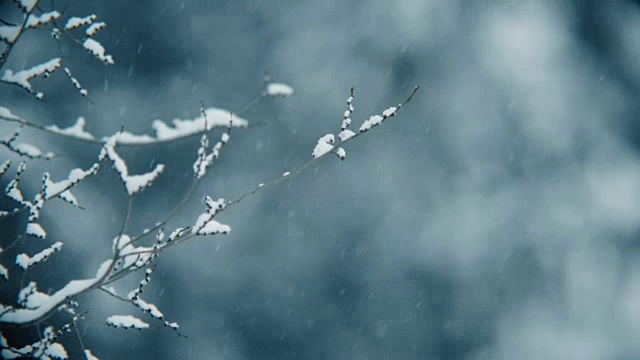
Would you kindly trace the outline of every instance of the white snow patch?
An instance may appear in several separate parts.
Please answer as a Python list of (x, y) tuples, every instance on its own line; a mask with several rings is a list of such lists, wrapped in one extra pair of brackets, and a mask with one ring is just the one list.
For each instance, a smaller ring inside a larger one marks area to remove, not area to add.
[(46, 232), (39, 223), (28, 223), (26, 227), (25, 235), (30, 235), (43, 239), (47, 238), (46, 237)]
[(12, 113), (10, 109), (0, 106), (0, 117), (10, 120), (23, 121), (23, 119), (16, 115)]
[(20, 32), (20, 27), (18, 26), (6, 25), (8, 26), (0, 26), (0, 40), (1, 40), (9, 44), (12, 44), (15, 40)]
[(89, 170), (84, 170), (77, 168), (71, 170), (67, 178), (67, 179), (57, 182), (52, 181), (49, 176), (44, 177), (46, 178), (44, 185), (46, 196), (45, 200), (49, 200), (53, 197), (58, 196), (62, 199), (74, 205), (77, 205), (77, 200), (69, 190), (71, 187), (87, 177), (95, 174), (99, 170), (99, 166), (96, 162)]
[(31, 14), (27, 20), (26, 25), (25, 23), (25, 28), (35, 28), (41, 25), (46, 24), (50, 22), (59, 18), (61, 14), (57, 11), (47, 12), (42, 14), (38, 16), (38, 15)]
[(119, 174), (126, 188), (129, 195), (134, 195), (151, 185), (152, 182), (157, 179), (164, 169), (164, 165), (160, 164), (156, 165), (155, 169), (151, 172), (139, 175), (129, 175), (127, 166), (125, 162), (117, 153), (114, 145), (118, 136), (114, 136), (105, 147), (108, 157), (112, 162), (116, 170)]
[(282, 83), (269, 83), (267, 86), (266, 90), (266, 94), (269, 96), (290, 96), (294, 93), (294, 89), (290, 86), (286, 84)]
[[(169, 126), (161, 120), (154, 120), (151, 127), (155, 130), (157, 139), (163, 141), (171, 140), (188, 136), (202, 132), (205, 128), (205, 117), (202, 114), (194, 119), (188, 120), (176, 119), (172, 120), (173, 127)], [(226, 110), (212, 107), (205, 110), (207, 130), (222, 126), (228, 127), (231, 119), (231, 112)], [(237, 127), (248, 127), (248, 120), (238, 117), (234, 113), (232, 126)]]
[(84, 130), (85, 125), (86, 121), (84, 117), (78, 117), (74, 125), (67, 128), (61, 129), (54, 125), (46, 126), (47, 130), (57, 133), (66, 135), (82, 139), (93, 140), (94, 136)]
[(161, 319), (163, 316), (162, 312), (153, 304), (148, 303), (142, 299), (141, 298), (138, 298), (132, 302), (137, 306), (143, 311), (148, 313), (153, 317), (159, 319)]
[[(55, 58), (43, 63), (35, 66), (31, 68), (19, 71), (15, 73), (11, 69), (6, 69), (1, 79), (7, 82), (16, 84), (33, 93), (33, 90), (29, 80), (40, 75), (46, 75), (51, 73), (61, 66), (61, 58)], [(36, 94), (37, 97), (41, 98), (41, 95)]]
[(356, 135), (354, 132), (348, 129), (344, 129), (346, 130), (341, 131), (339, 135), (338, 136), (341, 142), (343, 142)]
[(100, 60), (106, 64), (113, 64), (115, 63), (111, 55), (105, 54), (105, 49), (100, 43), (95, 40), (91, 38), (87, 38), (83, 43), (83, 47), (91, 53)]
[(113, 326), (117, 328), (121, 327), (126, 329), (131, 328), (142, 329), (147, 328), (150, 326), (143, 321), (133, 316), (129, 315), (113, 315), (108, 317), (106, 321), (108, 325)]
[(209, 213), (202, 213), (198, 218), (192, 230), (192, 234), (193, 233), (197, 232), (198, 235), (212, 235), (221, 233), (226, 234), (230, 232), (231, 230), (230, 226), (220, 223), (213, 219), (213, 215)]
[(93, 23), (93, 21), (97, 19), (97, 15), (93, 14), (86, 17), (71, 17), (67, 22), (64, 28), (66, 30), (70, 30), (80, 26), (91, 24)]
[(42, 158), (51, 159), (56, 155), (50, 152), (43, 154), (41, 150), (35, 146), (27, 143), (12, 143), (12, 148), (21, 155), (27, 156), (31, 158)]
[(52, 295), (40, 294), (44, 295), (34, 299), (29, 300), (33, 308), (27, 309), (17, 309), (5, 310), (0, 304), (0, 323), (5, 324), (23, 324), (32, 322), (43, 316), (49, 312), (65, 303), (69, 299), (85, 291), (91, 287), (96, 285), (112, 264), (112, 260), (106, 260), (100, 267), (95, 277), (90, 279), (76, 280), (71, 281), (66, 285)]
[[(124, 144), (145, 144), (152, 143), (158, 140), (146, 134), (140, 135), (133, 134), (126, 131), (116, 133), (117, 139), (117, 143)], [(106, 142), (111, 138), (109, 137), (103, 137), (102, 140)]]
[(315, 158), (319, 157), (332, 150), (333, 149), (333, 145), (331, 145), (335, 142), (335, 138), (333, 134), (326, 134), (318, 140), (317, 144), (314, 149), (312, 155)]
[(359, 130), (360, 132), (364, 132), (369, 130), (374, 126), (379, 125), (384, 119), (382, 116), (378, 115), (373, 115), (367, 120), (362, 124)]
[(382, 114), (385, 118), (393, 116), (395, 116), (397, 109), (397, 107), (389, 107), (388, 109), (384, 110)]
[(38, 253), (32, 257), (30, 257), (26, 254), (19, 254), (16, 259), (16, 264), (24, 269), (30, 268), (39, 263), (44, 261), (49, 258), (53, 254), (61, 250), (63, 246), (63, 242), (56, 242), (56, 243)]
[(38, 0), (18, 0), (18, 5), (27, 12), (29, 12), (36, 4)]
[(93, 355), (89, 349), (85, 350), (84, 351), (84, 355), (85, 353), (86, 360), (100, 360), (95, 356)]
[(100, 30), (106, 27), (106, 23), (102, 22), (97, 22), (88, 27), (86, 31), (87, 36), (91, 36), (90, 37), (94, 35)]

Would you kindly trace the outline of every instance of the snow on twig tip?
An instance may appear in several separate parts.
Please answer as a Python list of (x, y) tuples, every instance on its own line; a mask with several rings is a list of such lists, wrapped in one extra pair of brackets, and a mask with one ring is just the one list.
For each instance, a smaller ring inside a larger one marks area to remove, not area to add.
[(86, 360), (99, 360), (96, 356), (92, 354), (91, 350), (87, 349), (85, 350), (84, 351), (84, 355), (85, 353)]
[(33, 78), (40, 75), (47, 77), (61, 66), (61, 58), (55, 58), (43, 63), (35, 66), (31, 68), (19, 71), (14, 73), (11, 69), (6, 70), (0, 79), (6, 82), (15, 84), (21, 87), (39, 99), (42, 99), (43, 95), (42, 93), (36, 93), (29, 81)]
[(49, 258), (55, 253), (61, 250), (63, 246), (63, 242), (56, 242), (56, 243), (34, 255), (35, 256), (30, 257), (26, 254), (19, 254), (16, 259), (16, 264), (25, 270), (31, 268), (36, 265), (47, 260)]
[(97, 58), (104, 63), (110, 65), (115, 63), (112, 56), (105, 54), (105, 50), (103, 46), (97, 41), (91, 38), (87, 38), (83, 43), (83, 47), (86, 49)]
[(102, 22), (98, 22), (89, 26), (86, 31), (86, 35), (90, 37), (94, 36), (98, 31), (106, 27), (106, 23)]
[(42, 227), (40, 224), (31, 222), (33, 223), (28, 223), (26, 227), (25, 234), (28, 235), (36, 237), (41, 239), (45, 239), (46, 237), (46, 232)]

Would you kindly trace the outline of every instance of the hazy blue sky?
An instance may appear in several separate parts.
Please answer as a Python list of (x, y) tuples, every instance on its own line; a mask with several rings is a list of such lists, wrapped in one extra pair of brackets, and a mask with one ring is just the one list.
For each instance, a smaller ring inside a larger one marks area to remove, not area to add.
[[(0, 86), (0, 104), (37, 123), (70, 126), (79, 115), (87, 118), (87, 129), (96, 135), (110, 135), (122, 127), (136, 133), (150, 133), (152, 120), (197, 117), (201, 103), (236, 111), (261, 91), (264, 71), (297, 89), (293, 98), (266, 99), (242, 116), (261, 126), (235, 131), (221, 158), (172, 226), (190, 225), (203, 207), (202, 196), (231, 198), (308, 161), (318, 137), (339, 130), (350, 87), (356, 86), (354, 125), (407, 97), (416, 84), (423, 88), (399, 116), (347, 147), (347, 160), (326, 159), (298, 178), (253, 197), (220, 218), (234, 228), (231, 236), (197, 239), (162, 256), (144, 298), (160, 307), (168, 320), (179, 322), (188, 339), (181, 339), (168, 330), (122, 331), (87, 322), (80, 326), (87, 346), (102, 358), (222, 359), (632, 359), (640, 357), (640, 157), (639, 114), (640, 4), (635, 1), (461, 1), (416, 0), (234, 1), (112, 1), (70, 4), (69, 15), (95, 14), (109, 25), (97, 37), (117, 63), (107, 68), (69, 42), (59, 51), (45, 33), (34, 33), (17, 47), (8, 66), (18, 68), (63, 53), (95, 104), (77, 95), (62, 73), (35, 83), (46, 93), (42, 103), (16, 88)], [(65, 240), (65, 250), (49, 266), (54, 283), (94, 273), (118, 232), (127, 196), (113, 171), (104, 171), (76, 191), (84, 211), (56, 204), (43, 214), (51, 241)], [(168, 165), (166, 173), (134, 203), (133, 229), (140, 231), (164, 216), (181, 197), (190, 181), (197, 138), (164, 145), (121, 150), (133, 170), (142, 172), (158, 161)], [(99, 147), (25, 131), (25, 138), (64, 156), (51, 162), (31, 165), (33, 175), (52, 168), (55, 175), (64, 176), (74, 164), (86, 167), (97, 155)], [(134, 308), (98, 293), (82, 298), (90, 320), (101, 320), (113, 312), (140, 315)], [(134, 276), (116, 287), (125, 295), (141, 278)], [(73, 337), (67, 338), (70, 349), (78, 346)], [(39, 187), (39, 176), (33, 176), (32, 187)]]

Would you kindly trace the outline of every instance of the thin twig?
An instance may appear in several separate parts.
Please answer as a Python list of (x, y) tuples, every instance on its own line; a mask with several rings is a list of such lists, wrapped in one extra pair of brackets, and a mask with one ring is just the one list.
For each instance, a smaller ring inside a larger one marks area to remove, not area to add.
[(14, 46), (25, 31), (25, 27), (29, 18), (32, 13), (36, 8), (40, 0), (36, 0), (32, 8), (27, 11), (21, 24), (17, 34), (11, 43), (8, 43), (6, 48), (4, 52), (0, 56), (0, 71), (4, 65), (5, 65), (10, 54)]
[[(281, 176), (263, 184), (257, 186), (256, 188), (241, 195), (235, 199), (230, 201), (225, 204), (224, 210), (239, 203), (247, 197), (267, 188), (278, 184), (286, 180), (288, 180), (300, 174), (305, 170), (316, 163), (321, 159), (333, 153), (333, 151), (329, 151), (311, 160), (299, 168), (290, 172), (286, 175)], [(363, 132), (358, 132), (353, 136), (334, 145), (332, 149), (337, 149), (343, 146), (365, 133)], [(398, 107), (398, 111), (406, 104), (410, 102), (415, 94), (419, 90), (420, 86), (416, 86), (410, 96), (402, 103)]]

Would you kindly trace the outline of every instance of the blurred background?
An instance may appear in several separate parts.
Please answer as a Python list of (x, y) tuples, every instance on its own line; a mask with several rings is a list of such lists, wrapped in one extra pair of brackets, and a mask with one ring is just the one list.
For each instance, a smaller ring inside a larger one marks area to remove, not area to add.
[[(295, 179), (251, 197), (219, 218), (234, 229), (230, 235), (195, 239), (161, 256), (143, 298), (161, 308), (167, 320), (178, 322), (187, 340), (164, 328), (139, 332), (109, 328), (100, 324), (109, 314), (131, 314), (147, 320), (136, 308), (97, 292), (79, 299), (88, 320), (79, 325), (86, 347), (102, 359), (631, 359), (640, 358), (640, 124), (640, 2), (625, 0), (501, 1), (423, 0), (227, 1), (112, 1), (70, 3), (66, 14), (83, 16), (94, 13), (109, 25), (96, 36), (117, 64), (105, 67), (70, 41), (58, 48), (46, 32), (31, 31), (18, 45), (5, 69), (28, 67), (62, 54), (94, 104), (79, 96), (62, 72), (32, 83), (46, 95), (42, 103), (16, 87), (0, 86), (0, 105), (33, 122), (68, 127), (80, 116), (86, 117), (88, 131), (98, 136), (111, 135), (123, 127), (130, 132), (151, 134), (151, 121), (198, 117), (200, 103), (235, 111), (262, 91), (264, 72), (297, 89), (293, 97), (265, 99), (242, 116), (257, 126), (232, 132), (231, 140), (192, 198), (167, 229), (191, 224), (204, 208), (203, 196), (232, 198), (309, 161), (317, 139), (327, 133), (338, 133), (350, 88), (355, 87), (353, 126), (406, 98), (417, 84), (423, 88), (400, 114), (347, 146), (347, 159), (326, 158)], [(74, 191), (85, 211), (52, 201), (43, 211), (43, 225), (50, 235), (36, 247), (64, 240), (63, 251), (27, 276), (54, 290), (71, 279), (94, 275), (120, 228), (126, 207), (126, 194), (114, 171), (106, 168)], [(198, 138), (161, 145), (121, 148), (133, 174), (149, 171), (159, 161), (168, 168), (153, 186), (135, 199), (131, 233), (137, 233), (162, 218), (181, 200), (190, 182)], [(43, 170), (60, 180), (74, 167), (87, 168), (96, 158), (100, 147), (26, 130), (21, 139), (62, 155), (51, 162), (29, 162), (24, 193), (38, 191)], [(3, 243), (11, 238), (20, 219), (1, 220)], [(143, 275), (137, 274), (114, 286), (123, 295), (135, 287)], [(77, 339), (70, 335), (63, 340), (71, 354), (80, 354)], [(14, 6), (5, 0), (1, 12)]]

